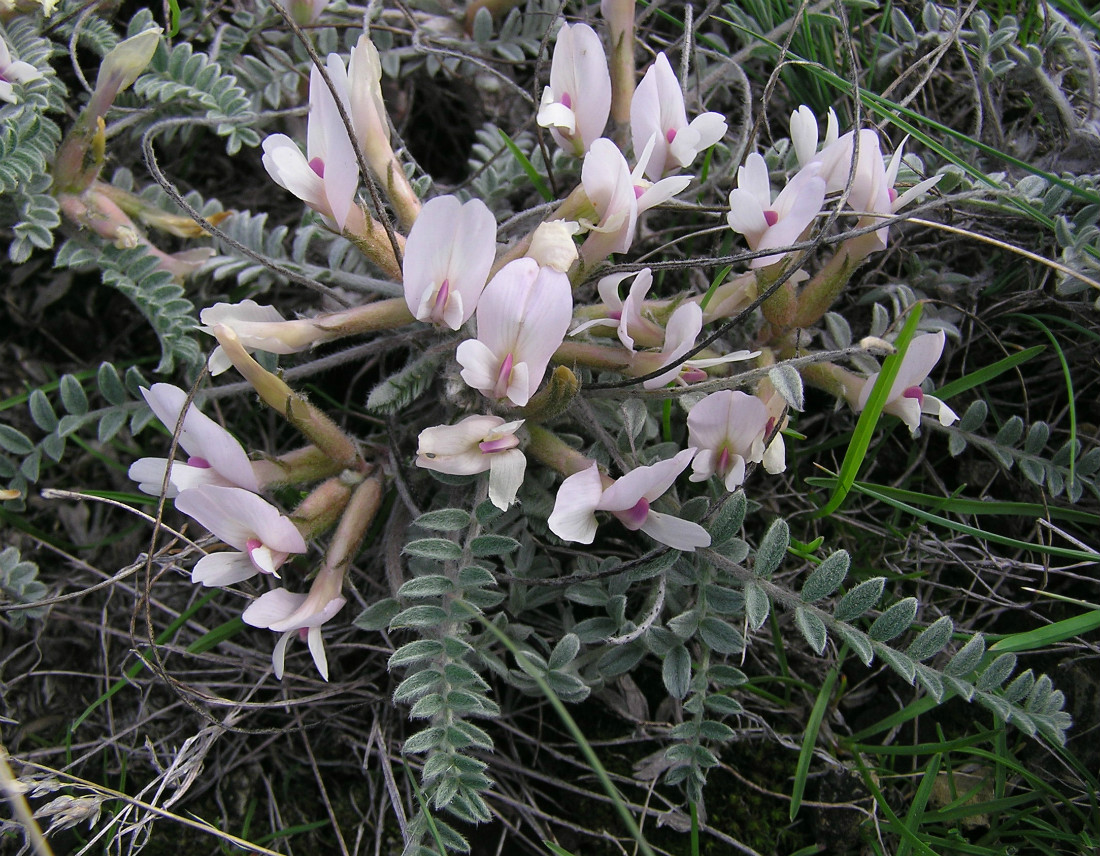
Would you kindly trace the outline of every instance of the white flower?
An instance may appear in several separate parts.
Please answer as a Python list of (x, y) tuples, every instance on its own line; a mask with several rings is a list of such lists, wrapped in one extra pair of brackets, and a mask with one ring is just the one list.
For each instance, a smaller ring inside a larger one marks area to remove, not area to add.
[[(900, 418), (914, 435), (918, 430), (922, 413), (935, 415), (943, 426), (949, 426), (959, 419), (957, 415), (945, 402), (923, 392), (921, 385), (941, 356), (946, 338), (944, 332), (914, 337), (910, 342), (889, 392), (883, 411)], [(855, 410), (860, 413), (865, 407), (879, 374), (875, 373), (865, 380), (855, 403)]]
[(597, 215), (596, 224), (588, 224), (590, 232), (581, 249), (581, 257), (587, 266), (604, 259), (612, 253), (625, 253), (632, 244), (638, 217), (647, 210), (670, 199), (687, 187), (691, 180), (689, 176), (669, 177), (652, 184), (642, 177), (655, 141), (655, 136), (649, 142), (635, 170), (631, 172), (623, 155), (613, 142), (604, 138), (597, 139), (592, 145), (582, 164), (582, 186)]
[(292, 593), (282, 588), (277, 588), (260, 596), (242, 613), (242, 620), (251, 626), (266, 628), (282, 634), (275, 646), (272, 659), (275, 676), (281, 680), (284, 674), (285, 651), (291, 637), (297, 634), (306, 640), (314, 662), (323, 679), (327, 681), (329, 677), (327, 658), (323, 643), (321, 627), (338, 613), (347, 601), (341, 594), (343, 574), (324, 567), (315, 579), (308, 595)]
[(596, 463), (565, 479), (559, 489), (554, 508), (548, 520), (550, 530), (564, 540), (590, 544), (594, 540), (597, 524), (595, 512), (601, 510), (610, 512), (632, 531), (641, 530), (656, 540), (676, 549), (690, 551), (710, 545), (710, 535), (698, 524), (651, 510), (650, 504), (667, 492), (677, 478), (689, 464), (696, 451), (689, 447), (670, 459), (632, 470), (605, 489)]
[[(254, 492), (261, 489), (253, 466), (241, 444), (225, 429), (199, 411), (192, 402), (182, 423), (178, 444), (189, 456), (186, 462), (172, 461), (167, 495), (170, 499), (183, 490), (205, 484), (239, 487)], [(186, 391), (169, 384), (159, 383), (140, 391), (156, 416), (169, 431), (174, 432), (187, 398)], [(132, 464), (128, 476), (139, 483), (139, 490), (157, 496), (161, 492), (168, 460), (163, 458), (142, 458)]]
[(692, 467), (691, 481), (704, 481), (714, 474), (719, 476), (727, 490), (732, 491), (744, 482), (747, 462), (761, 462), (765, 456), (764, 444), (771, 422), (767, 407), (760, 399), (740, 391), (723, 390), (708, 395), (693, 406), (688, 414), (689, 444), (698, 448)]
[[(359, 179), (358, 164), (352, 143), (333, 98), (318, 69), (315, 65), (311, 70), (306, 154), (303, 156), (296, 143), (282, 133), (269, 136), (263, 141), (263, 165), (273, 180), (319, 213), (332, 220), (341, 232), (351, 215)], [(347, 72), (339, 55), (333, 53), (328, 56), (327, 71), (345, 107), (349, 105)]]
[(602, 135), (610, 113), (611, 99), (611, 82), (605, 54), (599, 36), (586, 24), (564, 25), (559, 30), (551, 64), (550, 85), (545, 88), (537, 116), (538, 125), (549, 128), (554, 139), (562, 149), (580, 156), (587, 152), (594, 141)]
[(568, 276), (552, 268), (540, 267), (533, 259), (521, 258), (504, 266), (486, 286), (477, 309), (477, 338), (464, 341), (457, 347), (456, 358), (462, 367), (461, 376), (467, 384), (495, 400), (507, 399), (520, 408), (526, 404), (539, 386), (551, 358), (564, 339), (572, 316), (572, 293)]
[(635, 151), (641, 151), (651, 138), (655, 141), (653, 150), (644, 169), (646, 175), (655, 182), (666, 173), (690, 166), (698, 154), (718, 142), (725, 134), (728, 126), (721, 114), (713, 112), (701, 114), (688, 124), (682, 90), (665, 54), (660, 52), (636, 89), (631, 103), (630, 116), (632, 137)]
[(638, 373), (645, 374), (664, 366), (671, 366), (660, 375), (643, 382), (644, 389), (658, 389), (675, 380), (685, 383), (697, 382), (707, 379), (704, 369), (729, 362), (747, 360), (759, 355), (759, 352), (739, 350), (720, 357), (699, 359), (681, 360), (683, 356), (693, 349), (703, 324), (702, 308), (696, 303), (688, 302), (680, 305), (673, 313), (666, 326), (665, 342), (660, 352), (648, 352), (636, 354), (633, 367)]
[[(756, 152), (748, 156), (744, 165), (738, 168), (737, 188), (731, 191), (729, 198), (730, 212), (727, 218), (730, 228), (744, 236), (751, 249), (758, 251), (789, 246), (795, 243), (821, 210), (826, 191), (826, 182), (816, 174), (818, 166), (814, 163), (795, 174), (773, 201), (768, 170), (763, 157)], [(766, 267), (782, 260), (786, 254), (777, 254), (754, 258), (751, 263), (752, 268)]]
[[(277, 309), (271, 306), (261, 305), (250, 299), (245, 299), (235, 304), (221, 302), (202, 310), (200, 316), (203, 332), (212, 334), (215, 326), (224, 325), (234, 330), (248, 352), (261, 351), (277, 354), (299, 353), (316, 343), (317, 331), (312, 326), (288, 323)], [(233, 365), (219, 344), (215, 349), (207, 364), (212, 375), (218, 375), (229, 369)]]
[(454, 425), (430, 427), (420, 433), (416, 465), (434, 471), (458, 475), (468, 475), (489, 471), (489, 498), (498, 508), (505, 510), (514, 502), (525, 471), (526, 459), (519, 447), (519, 440), (515, 433), (525, 420), (508, 421), (493, 415), (473, 415)]
[(278, 569), (292, 553), (306, 552), (305, 541), (293, 522), (260, 496), (237, 487), (203, 485), (182, 491), (175, 499), (175, 508), (191, 517), (238, 552), (226, 551), (207, 554), (194, 566), (191, 581), (208, 586), (226, 586), (248, 579), (260, 572), (278, 576)]
[(21, 61), (12, 59), (10, 51), (4, 39), (0, 36), (0, 100), (16, 104), (17, 99), (14, 93), (13, 83), (24, 84), (33, 80), (42, 78), (41, 73), (31, 64)]
[[(636, 336), (644, 338), (647, 344), (655, 344), (663, 339), (663, 332), (655, 322), (646, 318), (642, 313), (645, 298), (653, 282), (652, 272), (648, 267), (636, 273), (630, 272), (611, 274), (600, 279), (597, 288), (609, 317), (595, 319), (580, 325), (572, 331), (571, 336), (595, 326), (607, 326), (616, 327), (619, 340), (630, 351), (634, 350)], [(627, 278), (632, 276), (634, 280), (625, 299), (619, 296), (618, 286)]]
[(403, 274), (405, 299), (410, 311), (418, 319), (457, 330), (473, 315), (495, 257), (496, 245), (496, 220), (484, 202), (475, 199), (463, 204), (454, 196), (440, 196), (425, 203), (409, 234), (405, 248)]
[[(800, 167), (804, 167), (814, 159), (817, 153), (819, 132), (818, 121), (810, 108), (802, 104), (790, 117), (790, 138), (796, 154), (797, 161)], [(830, 107), (828, 111), (827, 129), (823, 145), (827, 148), (838, 139), (838, 125), (835, 111)]]

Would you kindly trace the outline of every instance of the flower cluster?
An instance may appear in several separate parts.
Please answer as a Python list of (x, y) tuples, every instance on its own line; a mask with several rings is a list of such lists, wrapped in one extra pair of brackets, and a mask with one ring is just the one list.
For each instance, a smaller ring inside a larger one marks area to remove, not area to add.
[[(260, 574), (273, 575), (316, 534), (336, 524), (333, 546), (307, 595), (276, 588), (258, 597), (244, 613), (245, 622), (282, 633), (275, 650), (275, 672), (281, 676), (286, 642), (295, 631), (306, 639), (322, 676), (328, 672), (319, 629), (341, 608), (344, 570), (372, 514), (385, 468), (363, 458), (370, 443), (360, 444), (249, 355), (254, 351), (289, 355), (341, 338), (412, 325), (437, 338), (432, 350), (449, 356), (447, 401), (460, 412), (446, 423), (419, 425), (415, 466), (451, 476), (487, 476), (487, 498), (502, 511), (521, 501), (532, 461), (554, 469), (563, 477), (546, 524), (563, 541), (593, 544), (603, 511), (627, 530), (684, 552), (710, 546), (705, 528), (678, 516), (674, 484), (690, 468), (689, 482), (712, 481), (715, 490), (738, 490), (756, 465), (772, 475), (785, 470), (784, 428), (792, 395), (765, 378), (752, 392), (729, 388), (693, 393), (679, 426), (667, 414), (666, 439), (680, 437), (682, 447), (657, 455), (633, 448), (634, 460), (616, 457), (619, 475), (570, 446), (552, 429), (593, 371), (636, 380), (636, 395), (676, 395), (731, 373), (731, 363), (754, 361), (763, 368), (794, 355), (797, 328), (814, 327), (864, 256), (887, 245), (886, 218), (936, 182), (931, 178), (900, 194), (895, 189), (903, 147), (886, 163), (881, 137), (871, 130), (840, 131), (831, 110), (821, 145), (816, 117), (804, 106), (791, 117), (791, 140), (798, 168), (776, 193), (765, 156), (753, 151), (737, 169), (726, 220), (753, 253), (745, 269), (702, 290), (677, 293), (673, 275), (657, 286), (653, 268), (602, 272), (609, 257), (630, 251), (646, 213), (682, 193), (695, 178), (682, 172), (725, 136), (726, 120), (712, 111), (689, 117), (683, 88), (667, 55), (659, 52), (634, 88), (633, 69), (609, 68), (600, 35), (587, 24), (564, 24), (558, 29), (548, 82), (535, 120), (574, 163), (575, 189), (528, 233), (502, 232), (486, 203), (449, 194), (417, 200), (391, 147), (377, 54), (366, 35), (358, 40), (348, 64), (336, 53), (311, 74), (305, 150), (280, 133), (264, 140), (264, 164), (272, 178), (319, 214), (327, 228), (349, 239), (386, 273), (401, 281), (401, 295), (291, 321), (275, 309), (249, 300), (204, 308), (201, 322), (220, 343), (208, 363), (213, 374), (235, 366), (267, 402), (311, 441), (310, 465), (287, 482), (299, 485), (324, 474), (331, 477), (288, 518), (259, 495), (274, 475), (267, 462), (251, 462), (238, 442), (187, 402), (184, 392), (158, 384), (145, 395), (188, 456), (184, 463), (142, 458), (130, 471), (143, 490), (174, 497), (176, 506), (234, 549), (204, 556), (192, 576), (205, 585), (230, 585)], [(955, 414), (920, 387), (945, 345), (943, 334), (915, 338), (885, 408), (914, 429), (925, 412), (948, 424)], [(812, 257), (793, 266), (791, 248), (811, 236), (828, 198), (843, 198), (865, 234), (844, 239), (831, 259), (814, 270)], [(753, 349), (735, 348), (704, 328), (737, 314), (758, 298), (764, 312)], [(818, 373), (824, 385), (861, 410), (875, 381), (828, 364)], [(362, 167), (372, 172), (396, 217), (396, 231), (387, 232), (356, 199)], [(615, 22), (617, 63), (633, 61), (623, 48), (632, 24)], [(613, 114), (619, 130), (604, 136)]]
[[(160, 422), (177, 437), (178, 444), (188, 455), (186, 463), (154, 458), (142, 458), (131, 466), (129, 475), (144, 492), (172, 497), (176, 507), (232, 549), (207, 553), (194, 565), (191, 581), (206, 586), (231, 586), (262, 574), (280, 579), (279, 571), (292, 555), (305, 553), (308, 547), (299, 526), (259, 494), (266, 480), (275, 480), (270, 469), (251, 461), (235, 437), (189, 403), (186, 391), (163, 382), (141, 392)], [(290, 633), (297, 630), (308, 636), (310, 650), (321, 676), (328, 680), (327, 660), (320, 635), (320, 626), (342, 608), (345, 600), (340, 594), (341, 577), (321, 572), (308, 595), (298, 595), (279, 587), (261, 596), (243, 612), (245, 623), (283, 632), (272, 658), (277, 677), (283, 676), (285, 650)]]

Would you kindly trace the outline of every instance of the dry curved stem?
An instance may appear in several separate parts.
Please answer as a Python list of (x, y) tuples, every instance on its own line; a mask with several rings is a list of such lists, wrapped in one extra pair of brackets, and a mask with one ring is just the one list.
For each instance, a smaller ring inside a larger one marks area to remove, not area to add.
[(1100, 283), (1080, 273), (1065, 265), (1017, 246), (977, 232), (933, 221), (910, 217), (906, 220), (913, 223), (966, 237), (981, 242), (986, 243), (1036, 262), (1048, 267), (1100, 291)]

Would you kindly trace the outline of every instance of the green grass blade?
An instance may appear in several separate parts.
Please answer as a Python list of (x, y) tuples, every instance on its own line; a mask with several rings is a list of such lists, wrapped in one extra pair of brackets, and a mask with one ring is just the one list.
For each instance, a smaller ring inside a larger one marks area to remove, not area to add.
[(1090, 632), (1100, 627), (1100, 610), (1092, 610), (1086, 613), (1056, 622), (1037, 629), (1006, 636), (990, 646), (989, 652), (1011, 652), (1032, 651), (1050, 646), (1067, 639), (1074, 638)]
[(539, 194), (548, 202), (555, 198), (547, 184), (524, 153), (502, 129), (498, 129), (501, 137), (506, 146), (515, 158), (529, 178)]
[(912, 849), (911, 840), (916, 838), (929, 799), (931, 795), (942, 764), (942, 755), (938, 753), (932, 757), (926, 768), (920, 784), (912, 800), (904, 822), (905, 828), (909, 830), (913, 839), (905, 838), (900, 842), (897, 852), (897, 856), (909, 856)]
[(921, 304), (914, 305), (895, 343), (897, 351), (886, 359), (864, 409), (861, 413), (842, 463), (837, 484), (829, 501), (813, 515), (816, 519), (829, 515), (841, 505), (851, 489), (868, 450), (872, 436), (908, 346), (914, 334), (921, 315)]
[(1026, 362), (1041, 353), (1047, 348), (1043, 345), (1036, 345), (1002, 359), (992, 364), (985, 366), (943, 386), (934, 393), (937, 398), (946, 399), (990, 381), (1010, 370)]
[[(874, 483), (856, 481), (853, 485), (854, 489), (868, 488), (898, 502), (931, 507), (939, 511), (963, 515), (988, 516), (1018, 516), (1039, 519), (1058, 519), (1081, 523), (1100, 528), (1100, 515), (1077, 509), (1026, 502), (971, 499), (959, 496), (942, 497)], [(830, 487), (836, 483), (836, 478), (813, 476), (805, 478), (806, 483), (813, 486)]]
[[(569, 732), (600, 782), (601, 786), (611, 799), (617, 812), (633, 838), (640, 852), (646, 856), (655, 856), (621, 794), (589, 742), (564, 705), (550, 686), (535, 668), (523, 669), (537, 684)], [(526, 659), (525, 653), (519, 649), (511, 639), (492, 623), (482, 618), (481, 623), (498, 641), (508, 649), (516, 660)]]
[(807, 722), (804, 736), (795, 772), (789, 815), (792, 821), (796, 818), (804, 795), (811, 761), (822, 721), (838, 676), (838, 669), (834, 667), (829, 671), (821, 688)]
[[(1069, 424), (1069, 442), (1075, 445), (1077, 437), (1077, 425), (1074, 386), (1071, 373), (1064, 353), (1056, 337), (1047, 325), (1040, 320), (1029, 315), (1013, 313), (1007, 317), (1015, 318), (1038, 327), (1049, 339), (1058, 357), (1061, 367), (1066, 386)], [(1073, 482), (1075, 478), (1075, 456), (1070, 456), (1069, 463), (1069, 482)]]
[[(926, 521), (959, 532), (972, 535), (990, 542), (1022, 550), (1079, 561), (1092, 562), (1100, 561), (1100, 553), (1026, 542), (955, 521), (929, 512), (893, 498), (870, 487), (853, 482), (851, 489), (859, 493), (878, 500)], [(834, 482), (836, 478), (822, 481)]]

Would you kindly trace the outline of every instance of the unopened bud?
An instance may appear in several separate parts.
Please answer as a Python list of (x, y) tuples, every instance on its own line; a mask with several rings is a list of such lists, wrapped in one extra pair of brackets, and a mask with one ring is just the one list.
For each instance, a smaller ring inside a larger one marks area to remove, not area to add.
[(579, 224), (569, 221), (556, 220), (543, 223), (534, 230), (526, 255), (538, 262), (540, 266), (549, 267), (565, 273), (578, 258), (579, 254), (573, 237), (579, 230)]

